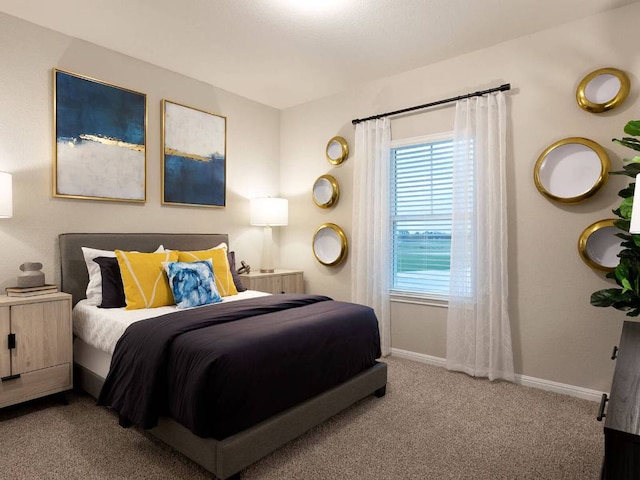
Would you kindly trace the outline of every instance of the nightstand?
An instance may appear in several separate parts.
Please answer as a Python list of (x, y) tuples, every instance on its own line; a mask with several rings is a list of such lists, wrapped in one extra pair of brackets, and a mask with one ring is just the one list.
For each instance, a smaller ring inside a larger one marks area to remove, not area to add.
[(0, 408), (44, 396), (66, 391), (72, 388), (72, 367), (73, 353), (72, 346), (71, 295), (64, 293), (54, 293), (27, 297), (10, 297), (0, 294)]
[(273, 273), (261, 273), (258, 271), (239, 275), (245, 288), (274, 294), (279, 293), (304, 293), (304, 288), (303, 271), (293, 270), (276, 269)]

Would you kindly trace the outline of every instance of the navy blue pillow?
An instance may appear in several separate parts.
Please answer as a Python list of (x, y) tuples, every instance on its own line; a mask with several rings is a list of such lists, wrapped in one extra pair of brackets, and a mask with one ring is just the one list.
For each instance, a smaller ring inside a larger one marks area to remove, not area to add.
[(97, 257), (92, 260), (99, 265), (102, 278), (102, 303), (97, 307), (102, 308), (120, 308), (126, 306), (126, 299), (120, 269), (118, 263), (117, 258), (107, 257)]
[(235, 251), (228, 251), (227, 253), (228, 261), (230, 268), (235, 287), (238, 292), (243, 292), (247, 290), (244, 286), (236, 270), (235, 261)]

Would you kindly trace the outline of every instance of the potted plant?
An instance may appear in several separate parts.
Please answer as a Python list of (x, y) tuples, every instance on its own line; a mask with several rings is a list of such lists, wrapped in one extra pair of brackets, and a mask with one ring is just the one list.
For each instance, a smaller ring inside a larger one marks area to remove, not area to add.
[[(614, 279), (620, 288), (608, 288), (592, 293), (590, 300), (591, 304), (598, 307), (611, 307), (627, 312), (625, 315), (635, 317), (640, 315), (640, 234), (630, 234), (629, 232), (635, 185), (634, 181), (617, 194), (623, 199), (619, 207), (612, 212), (620, 218), (613, 223), (616, 227), (625, 232), (616, 235), (622, 239), (622, 249), (618, 255), (620, 261), (614, 271), (608, 273), (605, 277)], [(630, 148), (640, 153), (640, 140), (632, 137), (640, 137), (640, 121), (629, 121), (623, 131), (631, 137), (624, 137), (620, 139), (613, 139), (614, 143)], [(611, 174), (624, 175), (631, 177), (635, 180), (636, 175), (640, 174), (640, 156), (636, 155), (632, 158), (624, 158), (625, 165), (621, 171), (611, 172)]]

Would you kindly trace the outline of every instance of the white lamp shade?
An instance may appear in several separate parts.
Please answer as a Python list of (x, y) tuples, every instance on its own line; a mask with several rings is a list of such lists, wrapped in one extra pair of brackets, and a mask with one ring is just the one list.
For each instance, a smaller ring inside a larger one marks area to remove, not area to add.
[(4, 172), (0, 172), (0, 218), (9, 218), (13, 216), (13, 206), (12, 183), (12, 175), (8, 173)]
[(632, 234), (640, 234), (640, 175), (639, 173), (636, 177), (636, 181), (635, 185), (633, 203), (630, 225), (629, 232)]
[(281, 198), (264, 197), (251, 199), (250, 204), (250, 224), (254, 226), (284, 226), (288, 225), (288, 200)]

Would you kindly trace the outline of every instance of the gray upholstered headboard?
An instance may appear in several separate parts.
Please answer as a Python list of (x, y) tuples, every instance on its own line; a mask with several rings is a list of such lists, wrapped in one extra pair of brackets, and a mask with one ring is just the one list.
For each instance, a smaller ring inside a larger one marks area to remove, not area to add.
[(180, 234), (158, 233), (66, 233), (59, 235), (59, 242), (61, 265), (61, 287), (62, 291), (72, 294), (74, 306), (79, 300), (86, 298), (86, 287), (88, 283), (88, 274), (81, 248), (86, 247), (108, 250), (134, 250), (142, 252), (151, 252), (155, 250), (161, 245), (168, 249), (181, 250), (201, 250), (213, 247), (222, 242), (228, 243), (228, 234)]

